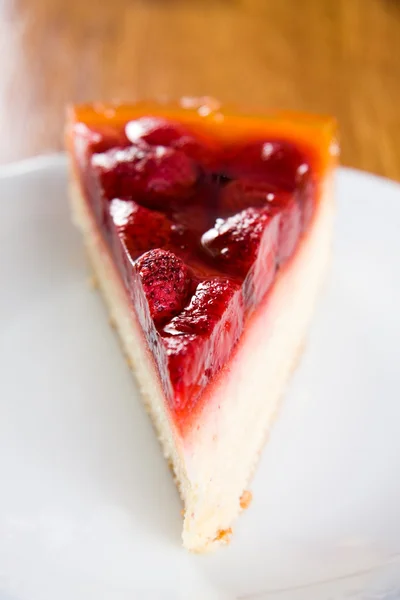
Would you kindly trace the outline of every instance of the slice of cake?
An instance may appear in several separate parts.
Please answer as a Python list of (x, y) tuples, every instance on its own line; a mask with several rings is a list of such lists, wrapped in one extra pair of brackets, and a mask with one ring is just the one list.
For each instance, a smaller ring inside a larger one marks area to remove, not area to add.
[(67, 140), (71, 161), (71, 194), (74, 219), (81, 231), (100, 287), (166, 456), (173, 469), (185, 509), (183, 545), (193, 551), (207, 551), (228, 540), (233, 520), (249, 502), (248, 485), (290, 375), (298, 359), (327, 265), (331, 241), (333, 214), (332, 178), (338, 153), (333, 119), (281, 112), (254, 116), (221, 110), (216, 102), (185, 99), (179, 104), (88, 105), (71, 108), (67, 128)]

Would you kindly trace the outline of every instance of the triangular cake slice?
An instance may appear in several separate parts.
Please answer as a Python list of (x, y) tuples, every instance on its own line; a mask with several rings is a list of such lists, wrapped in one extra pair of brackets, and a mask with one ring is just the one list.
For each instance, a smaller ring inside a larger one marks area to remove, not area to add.
[(90, 105), (72, 107), (66, 132), (71, 161), (72, 203), (74, 219), (81, 229), (97, 279), (167, 458), (173, 470), (185, 507), (183, 544), (192, 551), (207, 551), (227, 541), (235, 518), (251, 497), (246, 490), (289, 377), (299, 357), (329, 257), (333, 217), (332, 178), (338, 152), (333, 119), (281, 112), (256, 117), (221, 109), (215, 101), (184, 98), (180, 104)]

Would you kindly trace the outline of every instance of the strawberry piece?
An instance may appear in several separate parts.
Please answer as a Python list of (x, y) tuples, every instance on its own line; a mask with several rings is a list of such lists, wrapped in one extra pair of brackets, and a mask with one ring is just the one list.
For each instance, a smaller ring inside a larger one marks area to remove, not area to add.
[(224, 313), (229, 302), (239, 288), (237, 284), (228, 279), (216, 278), (217, 279), (206, 280), (198, 284), (196, 291), (189, 305), (164, 328), (165, 332), (175, 335), (181, 333), (203, 335), (211, 332)]
[(275, 187), (268, 183), (246, 179), (239, 179), (228, 182), (221, 190), (219, 200), (221, 210), (235, 213), (249, 207), (264, 207), (273, 202), (285, 203), (288, 194), (284, 191), (280, 191)]
[(189, 305), (163, 329), (163, 341), (167, 351), (170, 379), (174, 389), (174, 408), (179, 411), (188, 408), (188, 404), (195, 404), (208, 380), (226, 363), (241, 333), (243, 326), (244, 312), (242, 292), (239, 285), (230, 280), (219, 277), (203, 281), (199, 283)]
[[(278, 256), (277, 254), (278, 265), (283, 264), (293, 253), (295, 249), (302, 230), (302, 213), (300, 204), (297, 194), (295, 194), (279, 190), (273, 190), (269, 187), (269, 192), (265, 196), (267, 201), (265, 207), (269, 214), (274, 215), (279, 215)], [(257, 187), (261, 188), (264, 184), (258, 184)]]
[(113, 199), (110, 204), (110, 214), (119, 237), (123, 242), (131, 258), (134, 259), (147, 250), (158, 248), (162, 248), (178, 252), (178, 254), (187, 256), (193, 248), (196, 242), (193, 238), (193, 234), (181, 223), (174, 222), (162, 213), (142, 206), (130, 200)]
[(156, 156), (149, 161), (149, 165), (146, 186), (146, 191), (149, 193), (170, 198), (180, 196), (186, 198), (190, 192), (192, 192), (198, 176), (198, 171), (193, 161), (180, 151), (158, 146), (156, 149)]
[(168, 245), (173, 234), (173, 224), (164, 214), (151, 210), (139, 205), (133, 201), (117, 199), (113, 199), (110, 204), (110, 215), (116, 229), (119, 237), (123, 242), (131, 258), (134, 259), (144, 252), (151, 249), (164, 247)]
[(104, 152), (114, 147), (125, 147), (129, 145), (128, 137), (127, 139), (123, 128), (119, 128), (109, 125), (88, 126), (82, 123), (75, 124), (75, 131), (76, 139), (79, 141), (77, 151), (80, 158), (84, 154), (90, 156), (91, 154)]
[(245, 296), (247, 304), (251, 307), (256, 306), (263, 299), (273, 282), (278, 264), (280, 214), (273, 215), (269, 214), (269, 219), (263, 231), (257, 251), (257, 256), (251, 270), (251, 277), (247, 277), (245, 284)]
[(221, 210), (233, 210), (238, 211), (250, 206), (255, 207), (263, 207), (271, 214), (280, 214), (278, 250), (278, 264), (285, 262), (293, 253), (300, 235), (302, 227), (302, 215), (300, 205), (297, 195), (285, 191), (279, 190), (267, 183), (260, 181), (253, 181), (247, 180), (236, 180), (231, 182), (224, 187), (220, 195)]
[(191, 283), (191, 278), (187, 267), (184, 262), (173, 253), (169, 251), (161, 249), (155, 249), (147, 252), (140, 257), (136, 262), (136, 269), (140, 277), (142, 285), (149, 307), (151, 316), (157, 326), (168, 320), (181, 311), (186, 303)]
[(152, 146), (158, 146), (171, 147), (182, 151), (189, 157), (203, 165), (209, 164), (213, 159), (217, 149), (217, 145), (204, 135), (195, 135), (180, 123), (157, 117), (142, 117), (127, 123), (125, 130), (127, 138), (134, 144), (139, 144), (144, 142)]
[(136, 144), (144, 141), (150, 145), (159, 145), (168, 147), (180, 142), (182, 139), (189, 137), (189, 134), (181, 124), (158, 117), (142, 117), (131, 121), (126, 124), (125, 131), (126, 135), (132, 144)]
[(129, 198), (132, 194), (132, 188), (136, 180), (139, 179), (142, 167), (145, 163), (147, 155), (146, 148), (136, 145), (125, 148), (117, 147), (102, 153), (97, 153), (92, 156), (92, 166), (102, 188), (104, 196), (109, 200), (116, 198)]
[(294, 252), (302, 230), (302, 212), (296, 196), (290, 195), (288, 201), (288, 202), (281, 207), (279, 212), (280, 216), (278, 246), (278, 264), (281, 265), (291, 257)]
[(215, 226), (203, 234), (201, 241), (203, 247), (208, 255), (218, 262), (221, 267), (230, 273), (245, 278), (255, 260), (264, 231), (270, 227), (276, 232), (278, 223), (275, 217), (269, 214), (267, 210), (250, 207), (226, 219), (217, 219)]
[(296, 196), (300, 205), (302, 214), (302, 230), (304, 231), (308, 226), (311, 220), (314, 210), (315, 198), (317, 185), (311, 172), (305, 172), (298, 184), (296, 192)]
[(262, 143), (255, 142), (233, 146), (227, 149), (227, 156), (224, 161), (224, 172), (231, 177), (267, 181), (272, 185), (278, 188), (293, 192), (300, 177), (308, 168), (308, 164), (301, 150), (291, 143), (283, 140), (274, 140)]
[(100, 180), (105, 196), (110, 200), (114, 198), (131, 198), (151, 208), (161, 208), (167, 203), (167, 209), (172, 200), (178, 202), (188, 197), (194, 190), (198, 175), (198, 170), (194, 162), (182, 152), (161, 146), (152, 147), (145, 145), (133, 145), (124, 149), (116, 148), (100, 154), (94, 154), (92, 158), (92, 164)]

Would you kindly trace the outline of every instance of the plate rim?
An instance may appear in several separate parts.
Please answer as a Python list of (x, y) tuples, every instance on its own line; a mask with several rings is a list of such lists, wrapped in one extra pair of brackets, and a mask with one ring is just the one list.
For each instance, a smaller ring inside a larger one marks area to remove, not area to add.
[(0, 180), (2, 180), (17, 176), (22, 176), (33, 172), (61, 166), (67, 166), (67, 152), (55, 152), (53, 153), (45, 153), (0, 165)]

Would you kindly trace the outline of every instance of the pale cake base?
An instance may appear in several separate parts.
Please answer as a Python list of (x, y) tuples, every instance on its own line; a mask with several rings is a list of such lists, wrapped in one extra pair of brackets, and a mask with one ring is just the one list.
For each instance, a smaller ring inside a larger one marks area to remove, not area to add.
[(184, 546), (190, 550), (200, 552), (208, 551), (228, 541), (232, 523), (241, 510), (241, 498), (248, 484), (278, 408), (280, 400), (304, 342), (318, 293), (325, 274), (330, 252), (334, 209), (331, 181), (327, 179), (313, 222), (289, 266), (280, 273), (265, 304), (258, 309), (248, 325), (233, 358), (218, 379), (194, 427), (181, 437), (169, 415), (152, 357), (147, 348), (121, 280), (78, 186), (74, 183), (71, 196), (74, 220), (81, 229), (93, 268), (112, 320), (119, 334), (125, 354), (138, 382), (144, 402), (154, 424), (166, 458), (172, 467), (185, 508), (183, 539)]

